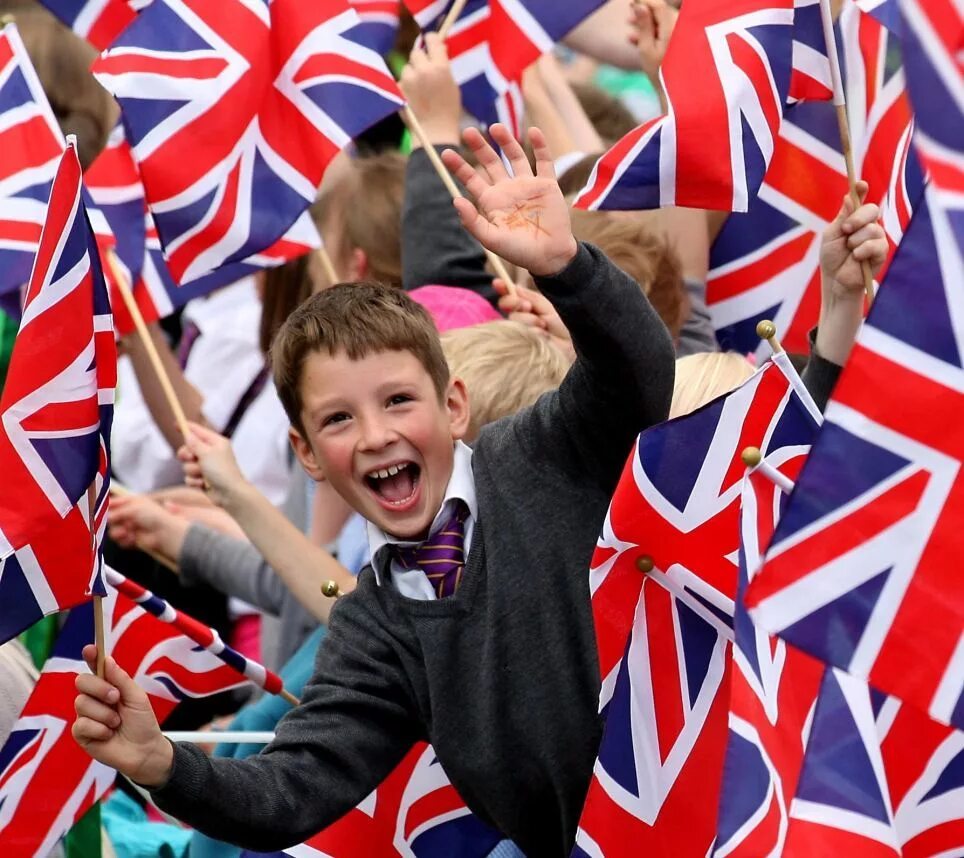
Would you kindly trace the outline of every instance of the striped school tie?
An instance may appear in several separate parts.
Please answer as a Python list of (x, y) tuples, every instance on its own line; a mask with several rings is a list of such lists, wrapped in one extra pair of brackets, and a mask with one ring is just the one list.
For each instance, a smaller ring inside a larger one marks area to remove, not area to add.
[(455, 504), (452, 515), (445, 521), (440, 529), (429, 537), (425, 542), (415, 546), (395, 546), (396, 555), (402, 565), (411, 570), (419, 569), (424, 572), (435, 590), (437, 597), (441, 599), (454, 594), (460, 584), (465, 561), (464, 554), (464, 523), (469, 511), (465, 503), (459, 500)]

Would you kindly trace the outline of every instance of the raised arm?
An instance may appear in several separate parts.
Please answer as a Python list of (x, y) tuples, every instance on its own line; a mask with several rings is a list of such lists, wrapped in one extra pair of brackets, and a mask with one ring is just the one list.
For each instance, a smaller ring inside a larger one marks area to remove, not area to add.
[(556, 461), (567, 451), (579, 459), (582, 470), (587, 459), (597, 467), (590, 469), (603, 485), (614, 485), (634, 436), (642, 429), (666, 418), (671, 400), (675, 362), (670, 336), (638, 285), (594, 247), (578, 244), (572, 234), (569, 211), (555, 178), (552, 156), (539, 129), (529, 129), (537, 164), (534, 174), (520, 146), (503, 126), (495, 125), (490, 132), (513, 167), (514, 176), (510, 177), (503, 163), (478, 132), (470, 128), (464, 135), (484, 170), (478, 175), (455, 151), (443, 153), (447, 164), (462, 178), (476, 203), (461, 199), (456, 204), (464, 225), (480, 242), (510, 262), (528, 269), (542, 293), (552, 302), (571, 336), (577, 359), (558, 392), (545, 398), (521, 418), (529, 422), (519, 435), (537, 461), (549, 450)]

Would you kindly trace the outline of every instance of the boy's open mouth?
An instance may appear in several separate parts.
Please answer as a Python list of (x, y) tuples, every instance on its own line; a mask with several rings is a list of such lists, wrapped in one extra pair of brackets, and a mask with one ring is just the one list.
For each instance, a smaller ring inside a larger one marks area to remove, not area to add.
[(399, 506), (403, 505), (413, 497), (417, 489), (420, 475), (420, 467), (412, 462), (399, 462), (383, 468), (370, 471), (364, 478), (370, 489), (389, 505)]

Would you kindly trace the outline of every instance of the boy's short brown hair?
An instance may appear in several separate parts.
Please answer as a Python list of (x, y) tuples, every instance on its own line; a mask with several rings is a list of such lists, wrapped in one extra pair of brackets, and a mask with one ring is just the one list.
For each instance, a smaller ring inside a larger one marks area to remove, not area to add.
[(274, 380), (279, 397), (291, 424), (303, 437), (307, 438), (301, 416), (302, 408), (301, 380), (306, 359), (312, 353), (318, 351), (333, 355), (343, 353), (352, 360), (358, 360), (374, 353), (397, 350), (411, 352), (426, 370), (440, 399), (444, 396), (449, 380), (449, 370), (433, 320), (426, 310), (401, 290), (377, 282), (342, 283), (316, 294), (294, 310), (278, 331), (271, 348), (270, 356)]
[(570, 367), (566, 357), (543, 336), (531, 328), (518, 322), (501, 320), (448, 331), (440, 338), (452, 375), (465, 381), (470, 403), (470, 424), (466, 438), (473, 439), (486, 424), (512, 414), (532, 404), (543, 394), (558, 387)]

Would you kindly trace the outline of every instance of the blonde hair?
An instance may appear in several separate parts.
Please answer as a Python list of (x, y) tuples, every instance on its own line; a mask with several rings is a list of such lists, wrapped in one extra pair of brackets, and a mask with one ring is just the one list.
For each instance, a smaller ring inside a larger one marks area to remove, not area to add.
[(743, 356), (735, 352), (705, 352), (677, 359), (674, 391), (670, 411), (670, 418), (681, 416), (694, 411), (717, 397), (729, 392), (747, 380), (755, 371), (755, 367)]
[(322, 234), (326, 225), (336, 219), (341, 225), (338, 246), (328, 247), (334, 258), (347, 258), (355, 247), (364, 251), (368, 264), (366, 278), (396, 287), (402, 286), (401, 245), (401, 214), (404, 194), (406, 158), (395, 152), (383, 152), (355, 159), (325, 188), (311, 209), (312, 217)]
[(558, 387), (569, 368), (569, 363), (560, 351), (539, 333), (519, 322), (501, 320), (448, 331), (441, 336), (442, 346), (452, 374), (465, 382), (468, 391), (471, 415), (468, 438), (475, 438), (483, 426), (533, 404), (542, 394)]

